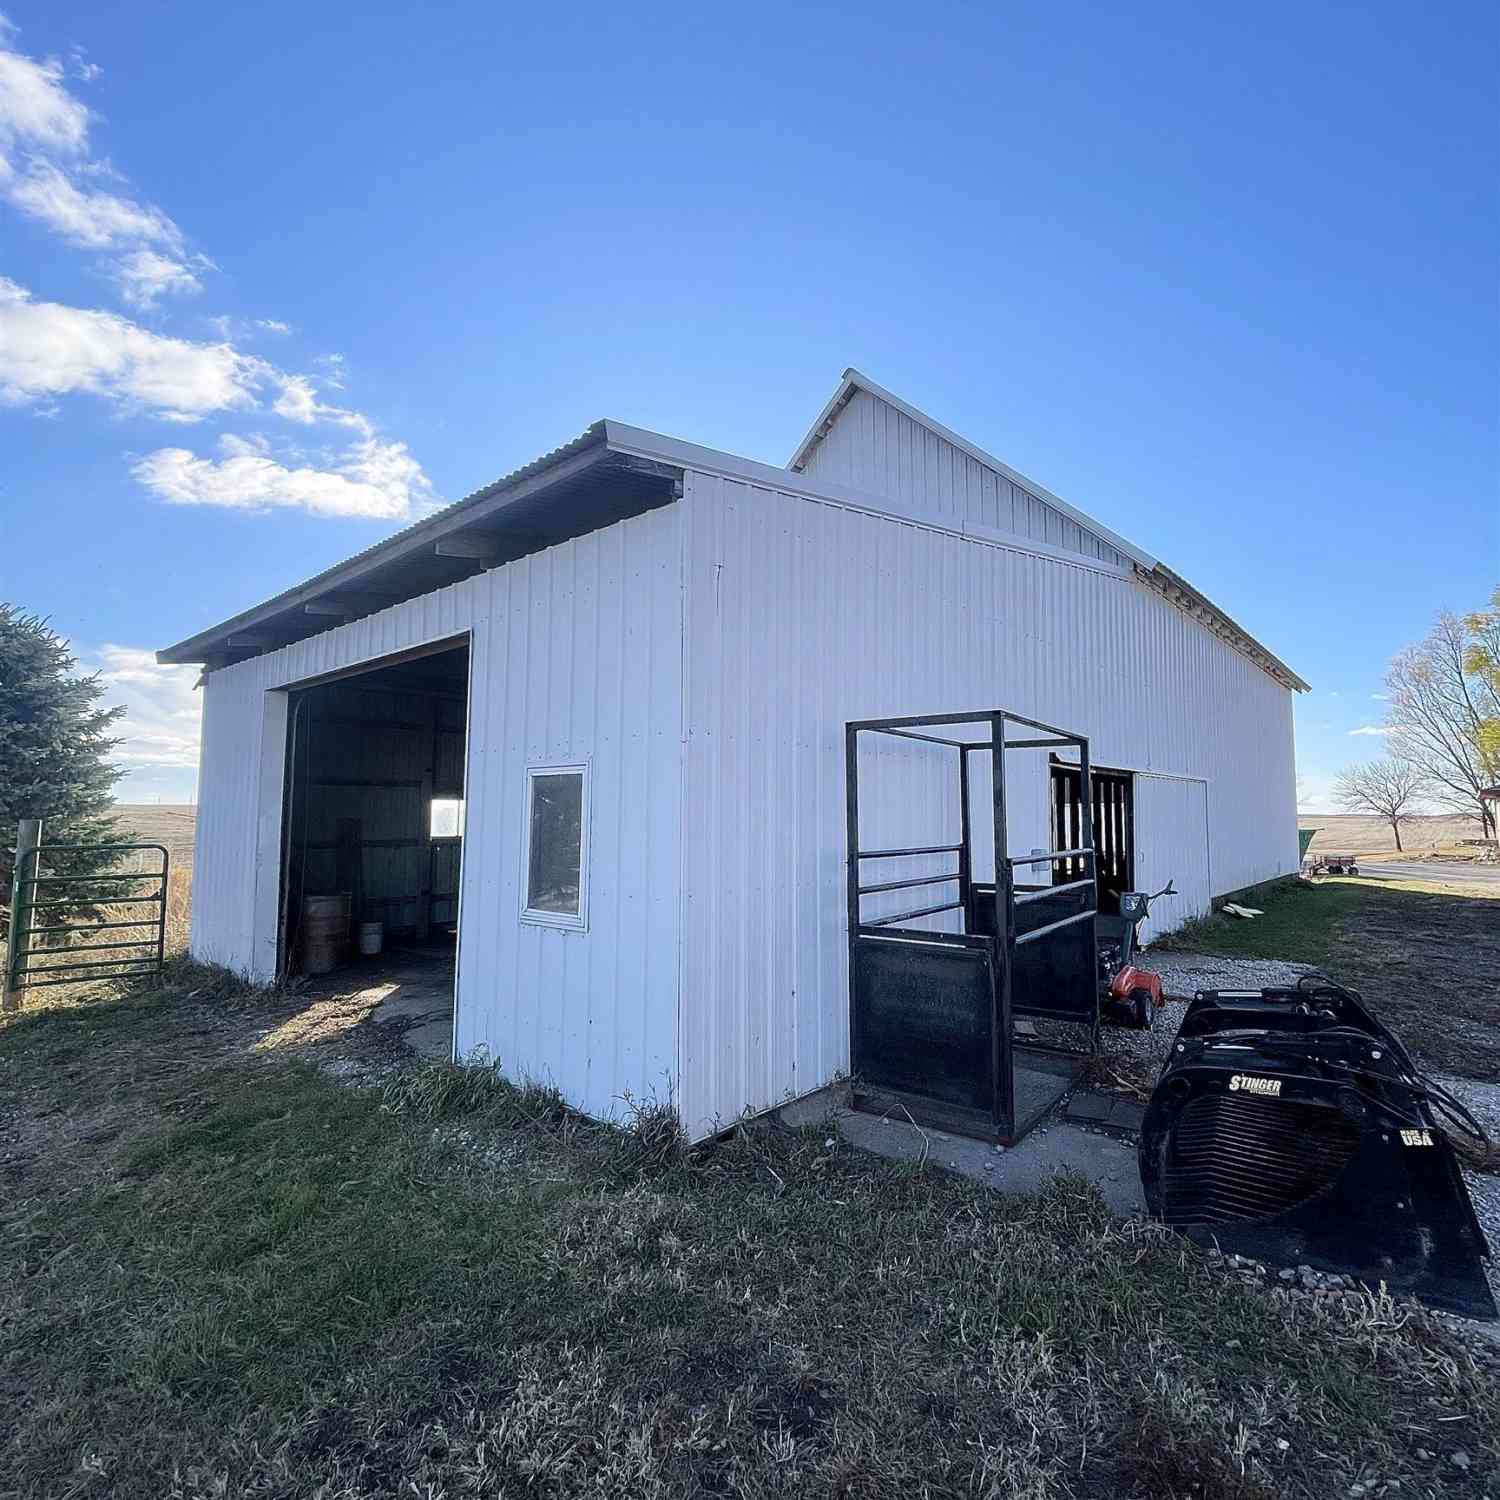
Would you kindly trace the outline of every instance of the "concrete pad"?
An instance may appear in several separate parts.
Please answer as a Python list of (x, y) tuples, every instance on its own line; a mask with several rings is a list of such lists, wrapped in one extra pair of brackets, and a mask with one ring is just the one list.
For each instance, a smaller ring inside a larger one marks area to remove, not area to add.
[(1103, 1125), (1113, 1130), (1139, 1132), (1146, 1108), (1141, 1102), (1124, 1095), (1092, 1090), (1080, 1090), (1070, 1098), (1063, 1112), (1065, 1119), (1074, 1123)]
[(1074, 1170), (1096, 1183), (1111, 1210), (1123, 1216), (1143, 1215), (1145, 1207), (1134, 1146), (1061, 1120), (1040, 1126), (1014, 1147), (999, 1151), (984, 1142), (914, 1125), (904, 1119), (849, 1112), (837, 1118), (838, 1133), (851, 1145), (894, 1160), (925, 1160), (1003, 1192), (1034, 1192), (1060, 1170)]
[(446, 1061), (452, 1058), (455, 964), (452, 951), (394, 948), (376, 956), (355, 958), (322, 979), (319, 984), (373, 1004), (368, 1020), (375, 1025), (396, 1025), (403, 1043), (423, 1058)]
[(1093, 1090), (1079, 1090), (1069, 1101), (1064, 1112), (1067, 1119), (1077, 1122), (1101, 1124), (1109, 1119), (1113, 1100), (1107, 1095)]
[(1146, 1106), (1143, 1102), (1121, 1095), (1115, 1095), (1113, 1100), (1107, 1122), (1111, 1129), (1128, 1131), (1138, 1134), (1143, 1122)]
[(846, 1080), (819, 1089), (780, 1104), (773, 1112), (778, 1120), (789, 1129), (799, 1129), (813, 1125), (819, 1125), (848, 1106), (850, 1089)]
[(405, 1045), (425, 1059), (451, 1061), (453, 1044), (453, 996), (451, 981), (446, 991), (420, 986), (395, 985), (377, 1006), (371, 1018), (375, 1024), (406, 1022), (401, 1038)]

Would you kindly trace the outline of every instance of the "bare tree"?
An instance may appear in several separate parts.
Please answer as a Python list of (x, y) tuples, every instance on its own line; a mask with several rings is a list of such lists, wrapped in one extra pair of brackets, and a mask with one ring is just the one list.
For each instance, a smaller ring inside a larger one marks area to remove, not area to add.
[(1387, 719), (1393, 755), (1420, 771), (1425, 796), (1457, 811), (1478, 814), (1485, 836), (1494, 836), (1496, 818), (1480, 792), (1500, 780), (1500, 675), (1493, 669), (1500, 646), (1500, 593), (1497, 589), (1489, 609), (1460, 618), (1444, 611), (1426, 640), (1399, 653), (1385, 677), (1391, 703)]
[(1336, 778), (1334, 789), (1336, 799), (1346, 811), (1371, 813), (1382, 817), (1391, 825), (1398, 853), (1403, 850), (1400, 827), (1409, 815), (1410, 806), (1422, 789), (1424, 778), (1419, 768), (1405, 761), (1387, 759), (1348, 766)]

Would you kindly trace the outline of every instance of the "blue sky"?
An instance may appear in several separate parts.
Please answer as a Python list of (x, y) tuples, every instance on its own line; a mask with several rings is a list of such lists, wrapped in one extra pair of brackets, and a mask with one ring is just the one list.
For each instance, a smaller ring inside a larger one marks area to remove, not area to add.
[(155, 669), (148, 653), (285, 587), (555, 445), (605, 415), (780, 464), (850, 363), (1162, 557), (1315, 684), (1297, 708), (1304, 804), (1321, 808), (1338, 766), (1378, 752), (1383, 664), (1442, 608), (1478, 608), (1500, 577), (1500, 131), (1500, 21), (1494, 5), (1178, 7), (1007, 5), (512, 8), (479, 3), (206, 6), (0, 2), (10, 22), (0, 43), (0, 596), (49, 615), (130, 708), (127, 801), (189, 796), (197, 722), (190, 674)]

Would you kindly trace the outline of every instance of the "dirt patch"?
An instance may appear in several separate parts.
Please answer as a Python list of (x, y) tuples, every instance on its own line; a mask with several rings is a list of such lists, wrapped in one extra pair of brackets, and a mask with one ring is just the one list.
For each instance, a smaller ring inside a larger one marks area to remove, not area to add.
[(1209, 955), (1243, 961), (1273, 960), (1306, 965), (1361, 994), (1425, 1067), (1482, 1079), (1500, 1075), (1500, 898), (1487, 888), (1447, 886), (1425, 882), (1416, 871), (1410, 879), (1336, 879), (1298, 882), (1265, 898), (1262, 917), (1246, 921), (1218, 914), (1193, 922), (1152, 946), (1144, 958), (1148, 968), (1177, 956)]
[(1362, 992), (1370, 1005), (1424, 1063), (1469, 1077), (1494, 1079), (1500, 1072), (1500, 900), (1403, 890), (1371, 889), (1367, 898), (1334, 923), (1331, 935), (1331, 967), (1340, 981)]
[(374, 1020), (379, 994), (317, 994), (298, 987), (254, 991), (220, 972), (186, 961), (174, 961), (160, 988), (134, 990), (105, 983), (35, 992), (25, 1011), (5, 1022), (9, 1041), (0, 1068), (0, 1184), (17, 1197), (54, 1172), (64, 1172), (78, 1187), (104, 1181), (136, 1140), (160, 1129), (163, 1121), (190, 1119), (218, 1094), (214, 1073), (226, 1065), (254, 1066), (270, 1060), (328, 1061), (331, 1057), (376, 1065), (408, 1057), (400, 1024), (385, 1026)]

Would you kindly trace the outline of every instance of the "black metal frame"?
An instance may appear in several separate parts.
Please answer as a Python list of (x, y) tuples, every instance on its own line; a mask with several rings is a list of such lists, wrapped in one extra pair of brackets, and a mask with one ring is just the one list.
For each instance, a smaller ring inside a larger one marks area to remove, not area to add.
[[(1095, 870), (1099, 892), (1100, 915), (1118, 915), (1120, 894), (1135, 889), (1134, 772), (1095, 765), (1090, 773), (1093, 814), (1093, 841), (1096, 851)], [(1077, 824), (1076, 811), (1079, 805), (1081, 776), (1078, 765), (1054, 755), (1050, 756), (1049, 783), (1049, 806), (1051, 837), (1057, 846), (1065, 844)], [(1053, 869), (1054, 880), (1071, 872)]]
[[(25, 851), (14, 875), (18, 898), (23, 888), (30, 895), (16, 901), (15, 912), (21, 923), (12, 933), (10, 947), (10, 988), (18, 990), (161, 972), (164, 963), (165, 929), (170, 866), (169, 849), (157, 843), (100, 844), (43, 844)], [(39, 874), (41, 857), (58, 852), (122, 853), (152, 851), (161, 854), (161, 870), (127, 873), (113, 871), (90, 875)], [(33, 925), (39, 909), (87, 911), (103, 905), (154, 905), (156, 914), (139, 920), (57, 924), (47, 917), (47, 925)], [(156, 881), (156, 892), (145, 895), (74, 896), (61, 899), (37, 899), (37, 887), (54, 885), (90, 887), (103, 883)], [(124, 942), (87, 943), (74, 947), (32, 946), (27, 940), (41, 934), (73, 934), (83, 936), (110, 929), (153, 928), (154, 935)], [(75, 954), (106, 952), (121, 955), (107, 960), (36, 965), (32, 961), (63, 959)], [(25, 876), (25, 859), (30, 859), (31, 876)], [(67, 977), (34, 978), (42, 974)], [(134, 950), (146, 950), (137, 956), (130, 956)]]
[[(1003, 1141), (1016, 1138), (1013, 1020), (1021, 1014), (1088, 1023), (1088, 1051), (1096, 1047), (1098, 1022), (1095, 926), (1098, 903), (1088, 737), (1005, 710), (851, 721), (846, 724), (847, 903), (850, 987), (850, 1057), (856, 1073), (861, 1060), (860, 945), (871, 940), (917, 944), (929, 955), (945, 949), (976, 949), (987, 956), (992, 983), (989, 1076), (994, 1088), (991, 1109), (994, 1133)], [(861, 849), (859, 841), (859, 736), (867, 732), (956, 748), (961, 833), (959, 843), (892, 849)], [(1008, 856), (1004, 754), (1009, 750), (1076, 749), (1081, 771), (1080, 847), (1018, 857)], [(1068, 1005), (1048, 1004), (1042, 995), (1017, 992), (1018, 950), (1066, 934), (1079, 943), (1076, 1003)], [(993, 844), (996, 876), (993, 893), (973, 882), (969, 757), (979, 751), (991, 755)], [(958, 857), (956, 871), (862, 884), (861, 865), (864, 860), (953, 853)], [(869, 920), (862, 917), (861, 898), (880, 892), (940, 885), (957, 882), (957, 898)], [(1081, 878), (1034, 888), (1016, 881), (1016, 869), (1044, 864), (1052, 871), (1060, 860), (1088, 873)], [(1076, 895), (1084, 902), (1080, 909), (1027, 928), (1016, 913), (1032, 903)], [(964, 913), (965, 932), (951, 935), (903, 924), (954, 910)], [(975, 740), (929, 732), (949, 726), (988, 724), (989, 739)], [(1007, 739), (1009, 724), (1038, 732), (1039, 737)], [(1080, 924), (1087, 924), (1083, 935), (1070, 932)]]

